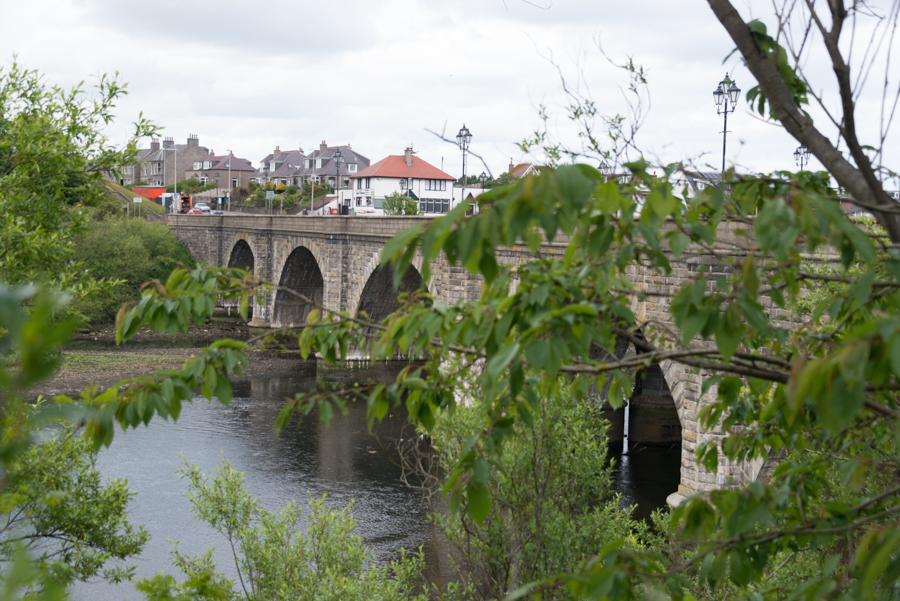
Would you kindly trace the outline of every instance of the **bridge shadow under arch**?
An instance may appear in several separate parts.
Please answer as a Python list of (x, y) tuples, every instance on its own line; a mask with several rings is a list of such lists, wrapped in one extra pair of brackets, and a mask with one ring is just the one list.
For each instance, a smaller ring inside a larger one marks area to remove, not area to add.
[(237, 268), (242, 269), (250, 273), (254, 273), (255, 263), (255, 258), (252, 250), (248, 243), (244, 240), (240, 238), (235, 244), (232, 249), (228, 263), (228, 268)]
[(425, 289), (422, 277), (418, 270), (412, 265), (408, 267), (400, 283), (399, 289), (394, 287), (392, 279), (392, 267), (379, 265), (370, 276), (361, 294), (356, 316), (362, 317), (364, 314), (370, 322), (379, 322), (398, 309), (401, 305), (400, 298), (401, 294), (408, 294)]
[[(324, 296), (324, 279), (317, 261), (311, 251), (305, 247), (300, 246), (293, 250), (285, 263), (279, 282), (279, 287), (287, 288), (305, 296), (315, 302), (322, 303)], [(307, 317), (313, 307), (288, 291), (279, 289), (276, 293), (273, 314), (273, 325), (280, 327), (305, 323)]]

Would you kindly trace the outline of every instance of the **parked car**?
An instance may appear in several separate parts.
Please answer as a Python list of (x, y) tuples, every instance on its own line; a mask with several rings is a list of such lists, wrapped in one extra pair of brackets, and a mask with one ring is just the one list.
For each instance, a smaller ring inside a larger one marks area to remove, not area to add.
[(212, 211), (208, 204), (200, 202), (201, 203), (198, 203), (194, 204), (194, 208), (199, 209), (204, 213), (208, 213)]
[(189, 215), (202, 215), (205, 213), (201, 208), (194, 206), (196, 207), (191, 208), (187, 213)]

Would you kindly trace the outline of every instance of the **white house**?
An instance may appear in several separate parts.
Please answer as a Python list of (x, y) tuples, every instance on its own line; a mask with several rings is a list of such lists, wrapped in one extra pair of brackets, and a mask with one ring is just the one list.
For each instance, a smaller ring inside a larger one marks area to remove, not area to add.
[(367, 213), (382, 214), (382, 204), (385, 196), (396, 192), (408, 194), (419, 201), (421, 212), (425, 214), (444, 214), (459, 203), (460, 198), (454, 199), (453, 191), (455, 178), (421, 159), (412, 155), (412, 150), (407, 148), (404, 155), (391, 155), (352, 175), (350, 189), (338, 190), (340, 197), (340, 203), (353, 209), (355, 213), (363, 214)]

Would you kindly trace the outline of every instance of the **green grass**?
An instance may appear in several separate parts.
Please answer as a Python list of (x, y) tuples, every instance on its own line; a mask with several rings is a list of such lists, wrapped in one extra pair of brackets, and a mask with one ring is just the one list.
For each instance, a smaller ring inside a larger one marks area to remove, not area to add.
[(176, 369), (182, 366), (190, 354), (186, 351), (163, 354), (155, 354), (111, 352), (80, 352), (65, 351), (63, 355), (62, 371), (71, 372), (87, 371), (94, 372), (128, 372), (145, 370), (149, 374), (159, 369)]
[[(129, 199), (132, 199), (136, 194), (124, 187), (116, 183), (106, 179), (103, 179), (103, 184), (111, 191), (120, 193)], [(164, 215), (166, 211), (164, 207), (148, 199), (144, 199), (142, 203), (142, 209), (146, 210), (150, 210), (157, 214)]]

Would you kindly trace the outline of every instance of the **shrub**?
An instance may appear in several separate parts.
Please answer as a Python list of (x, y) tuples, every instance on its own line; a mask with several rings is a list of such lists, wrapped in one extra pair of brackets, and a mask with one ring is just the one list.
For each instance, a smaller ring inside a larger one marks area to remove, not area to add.
[(410, 197), (395, 192), (386, 196), (383, 202), (384, 215), (418, 215), (420, 214), (418, 201)]
[(250, 180), (247, 185), (247, 189), (249, 193), (252, 193), (261, 187), (259, 185), (255, 180)]
[(95, 277), (125, 280), (111, 294), (86, 298), (77, 303), (75, 308), (92, 322), (102, 322), (112, 320), (123, 302), (138, 300), (140, 296), (140, 286), (145, 282), (156, 279), (164, 282), (179, 263), (193, 268), (197, 264), (186, 247), (170, 233), (164, 224), (150, 223), (142, 219), (129, 219), (119, 215), (97, 210), (92, 213), (93, 219), (89, 222), (86, 232), (76, 243), (76, 255)]
[(288, 194), (292, 195), (296, 195), (299, 191), (300, 190), (299, 186), (298, 186), (294, 184), (290, 184), (292, 185), (288, 185), (285, 191)]
[(275, 191), (280, 194), (282, 194), (286, 191), (287, 187), (285, 183), (281, 182), (275, 187)]
[[(606, 460), (608, 422), (602, 418), (599, 407), (586, 398), (586, 392), (573, 385), (564, 386), (561, 393), (545, 383), (534, 382), (533, 386), (542, 402), (536, 406), (531, 427), (518, 424), (516, 434), (504, 446), (497, 462), (485, 472), (491, 511), (481, 524), (462, 510), (435, 516), (435, 522), (458, 552), (462, 578), (477, 590), (482, 598), (501, 598), (523, 584), (565, 571), (614, 540), (625, 540), (638, 547), (646, 534), (647, 525), (630, 519), (618, 506), (617, 499), (610, 489), (611, 469)], [(439, 469), (452, 468), (467, 451), (472, 434), (483, 427), (483, 413), (475, 407), (458, 407), (455, 413), (442, 413), (432, 434)], [(547, 591), (545, 599), (570, 598), (562, 591), (557, 594)]]
[[(301, 528), (301, 507), (295, 500), (276, 511), (267, 511), (244, 487), (242, 475), (224, 461), (211, 478), (189, 463), (181, 473), (189, 481), (188, 494), (195, 516), (206, 523), (225, 538), (233, 554), (243, 595), (230, 596), (250, 601), (277, 599), (340, 599), (344, 601), (368, 601), (372, 599), (426, 601), (421, 580), (424, 559), (423, 552), (409, 554), (402, 550), (399, 558), (388, 566), (375, 565), (372, 550), (364, 546), (360, 537), (353, 533), (356, 523), (349, 506), (339, 510), (328, 507), (324, 499), (310, 500), (306, 528)], [(221, 591), (233, 591), (233, 582), (215, 570), (210, 551), (205, 554), (193, 557), (182, 554), (176, 547), (172, 554), (176, 566), (188, 577), (187, 582), (206, 582)], [(155, 599), (194, 598), (199, 596), (192, 587), (177, 584), (173, 578), (161, 575), (138, 583), (138, 588)]]

